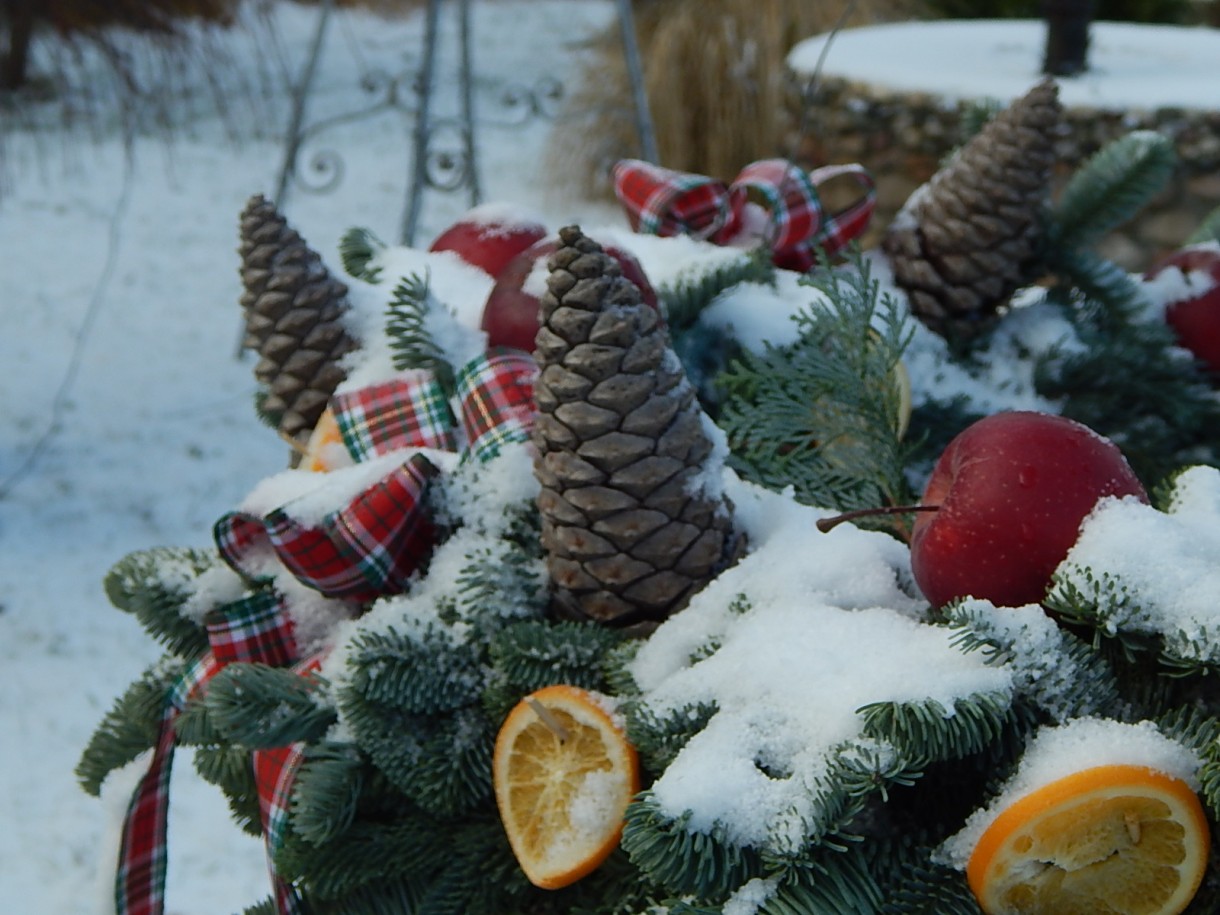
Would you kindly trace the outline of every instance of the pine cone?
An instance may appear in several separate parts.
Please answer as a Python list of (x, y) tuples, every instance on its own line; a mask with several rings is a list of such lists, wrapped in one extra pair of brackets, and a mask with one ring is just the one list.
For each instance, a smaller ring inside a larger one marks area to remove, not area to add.
[(268, 387), (262, 410), (273, 419), (282, 435), (303, 440), (310, 433), (345, 373), (337, 361), (359, 345), (345, 330), (341, 317), (347, 309), (347, 286), (332, 277), (317, 253), (310, 249), (269, 200), (257, 194), (248, 201), (240, 220), (241, 275), (244, 291), (241, 297), (246, 327), (244, 346), (255, 349), (261, 357), (254, 371), (257, 379)]
[(548, 290), (541, 299), (541, 324), (534, 352), (541, 371), (534, 391), (539, 412), (533, 434), (543, 543), (554, 588), (554, 608), (560, 616), (647, 631), (679, 608), (733, 558), (736, 547), (729, 502), (698, 479), (713, 448), (698, 403), (656, 311), (643, 304), (638, 288), (622, 276), (618, 263), (576, 227), (560, 231), (561, 247), (551, 258)]
[(1046, 79), (992, 120), (927, 184), (914, 193), (883, 239), (882, 247), (890, 259), (897, 283), (908, 293), (913, 313), (928, 327), (948, 339), (968, 339), (990, 327), (1016, 288), (1036, 280), (1043, 234), (1042, 213), (1049, 195), (1054, 146), (1063, 119), (1055, 82)]

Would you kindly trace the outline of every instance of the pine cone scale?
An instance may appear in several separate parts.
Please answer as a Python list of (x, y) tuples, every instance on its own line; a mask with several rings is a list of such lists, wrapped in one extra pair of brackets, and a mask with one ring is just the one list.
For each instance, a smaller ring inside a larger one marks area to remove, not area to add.
[(992, 325), (1017, 287), (1036, 281), (1042, 235), (1042, 211), (1049, 197), (1051, 168), (1062, 117), (1055, 84), (1045, 80), (994, 118), (930, 182), (915, 192), (881, 243), (889, 257), (896, 282), (908, 292), (913, 314), (931, 329), (950, 339), (969, 339)]
[(255, 377), (269, 389), (262, 407), (284, 436), (302, 441), (309, 435), (345, 372), (338, 364), (341, 357), (359, 346), (342, 322), (347, 309), (347, 286), (330, 275), (320, 257), (310, 249), (269, 201), (260, 195), (250, 198), (240, 218), (240, 277), (244, 288), (240, 300), (245, 316), (244, 346), (258, 351), (260, 358), (254, 370)]
[(552, 257), (535, 353), (540, 369), (534, 397), (540, 414), (534, 428), (535, 470), (541, 489), (538, 500), (555, 610), (560, 616), (631, 628), (652, 626), (677, 609), (734, 556), (734, 539), (728, 501), (689, 486), (713, 449), (696, 400), (657, 313), (642, 302), (637, 289), (621, 276), (619, 265), (576, 228), (561, 230), (561, 248)]

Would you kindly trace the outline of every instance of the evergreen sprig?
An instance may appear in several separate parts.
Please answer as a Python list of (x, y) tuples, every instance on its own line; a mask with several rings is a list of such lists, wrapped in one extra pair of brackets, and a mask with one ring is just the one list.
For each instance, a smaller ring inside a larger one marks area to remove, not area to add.
[(221, 744), (196, 747), (194, 754), (194, 764), (197, 772), (203, 780), (220, 788), (226, 799), (234, 820), (246, 834), (261, 837), (263, 827), (261, 813), (259, 789), (249, 751), (243, 747)]
[(887, 741), (907, 759), (921, 763), (961, 757), (976, 753), (997, 739), (1003, 732), (1010, 714), (1012, 698), (1007, 692), (992, 691), (974, 694), (956, 699), (951, 710), (935, 699), (912, 702), (878, 702), (864, 705), (856, 712), (863, 718), (863, 734)]
[(350, 651), (351, 674), (348, 691), (365, 700), (412, 715), (430, 715), (450, 712), (478, 701), (485, 677), (479, 651), (474, 644), (453, 639), (435, 630), (428, 630), (416, 639), (390, 628), (384, 631), (363, 631), (354, 639)]
[(892, 297), (881, 294), (866, 262), (858, 260), (853, 270), (828, 269), (809, 275), (804, 282), (821, 290), (827, 299), (803, 310), (796, 318), (800, 336), (795, 344), (747, 354), (721, 379), (727, 398), (720, 419), (732, 447), (731, 463), (744, 477), (774, 490), (792, 486), (799, 502), (842, 510), (909, 504), (912, 498), (904, 472), (905, 453), (901, 444), (901, 356), (912, 334)]
[(646, 878), (664, 887), (675, 895), (693, 895), (701, 899), (722, 899), (751, 878), (763, 875), (762, 859), (758, 852), (732, 843), (723, 838), (689, 828), (689, 816), (671, 818), (660, 809), (650, 792), (646, 791), (627, 807), (621, 845), (632, 862)]
[(434, 309), (442, 307), (431, 293), (428, 277), (412, 274), (402, 278), (393, 291), (387, 308), (386, 333), (390, 343), (392, 363), (397, 370), (423, 369), (431, 371), (447, 397), (452, 395), (455, 389), (455, 371), (429, 330), (429, 314)]
[(366, 784), (365, 773), (366, 763), (353, 745), (330, 741), (323, 741), (308, 747), (292, 787), (291, 808), (293, 827), (307, 842), (322, 845), (333, 840), (349, 828), (356, 819), (359, 801)]
[(345, 271), (352, 277), (371, 284), (380, 283), (382, 270), (380, 266), (370, 264), (386, 249), (387, 245), (369, 229), (361, 227), (351, 227), (341, 236), (338, 247), (341, 263)]
[(104, 589), (114, 607), (134, 615), (151, 637), (176, 655), (190, 660), (201, 655), (208, 649), (207, 633), (202, 625), (183, 615), (181, 611), (193, 595), (193, 582), (219, 560), (213, 552), (190, 548), (158, 547), (129, 554), (113, 566), (104, 578)]
[(145, 671), (115, 702), (93, 733), (75, 768), (75, 775), (83, 790), (92, 796), (98, 796), (104, 781), (111, 772), (129, 763), (142, 753), (156, 745), (165, 713), (169, 692), (186, 667), (180, 660), (167, 658)]
[(1082, 346), (1067, 352), (1053, 350), (1039, 357), (1035, 370), (1035, 388), (1039, 394), (1062, 405), (1060, 412), (1110, 438), (1120, 447), (1140, 479), (1150, 488), (1190, 464), (1220, 465), (1220, 402), (1196, 365), (1175, 348), (1171, 330), (1161, 321), (1147, 319), (1137, 286), (1119, 268), (1086, 251), (1071, 257), (1071, 281), (1076, 288), (1058, 290), (1052, 296), (1075, 326)]
[(1220, 206), (1208, 213), (1192, 234), (1185, 241), (1186, 245), (1220, 242)]
[(1105, 145), (1075, 172), (1060, 196), (1051, 214), (1047, 251), (1053, 263), (1056, 252), (1090, 247), (1127, 220), (1161, 190), (1171, 176), (1176, 163), (1176, 154), (1172, 139), (1153, 131), (1133, 131)]
[(298, 741), (318, 740), (336, 720), (335, 710), (319, 700), (320, 683), (316, 679), (302, 676), (289, 669), (272, 667), (264, 663), (230, 663), (215, 675), (209, 683), (205, 701), (211, 722), (230, 742), (252, 749), (269, 749), (285, 746)]
[(718, 265), (714, 268), (693, 277), (681, 277), (673, 283), (658, 289), (658, 301), (671, 334), (677, 336), (697, 322), (701, 314), (716, 298), (734, 287), (745, 283), (774, 286), (776, 282), (776, 269), (765, 249), (760, 248)]

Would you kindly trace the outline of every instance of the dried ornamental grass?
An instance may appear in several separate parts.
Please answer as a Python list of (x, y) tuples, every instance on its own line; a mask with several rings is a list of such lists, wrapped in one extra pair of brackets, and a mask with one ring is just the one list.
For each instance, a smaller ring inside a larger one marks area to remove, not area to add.
[[(799, 89), (786, 77), (785, 58), (791, 47), (801, 39), (833, 29), (850, 4), (847, 26), (905, 17), (916, 8), (915, 0), (834, 0), (828, 3), (786, 0), (635, 0), (635, 20), (661, 165), (727, 179), (755, 159), (791, 154), (792, 97)], [(610, 195), (609, 169), (618, 159), (640, 155), (618, 24), (592, 43), (584, 73), (575, 87), (569, 87), (568, 103), (551, 147), (553, 170), (566, 182), (595, 197)]]

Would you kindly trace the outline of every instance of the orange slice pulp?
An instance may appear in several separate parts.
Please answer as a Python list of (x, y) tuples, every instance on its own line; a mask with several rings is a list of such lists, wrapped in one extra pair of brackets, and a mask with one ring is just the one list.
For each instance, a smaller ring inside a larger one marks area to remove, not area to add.
[(987, 915), (1042, 913), (1057, 915), (1176, 915), (1188, 905), (1203, 879), (1209, 852), (1209, 827), (1197, 795), (1182, 780), (1142, 766), (1120, 764), (1088, 768), (1057, 780), (1027, 794), (1004, 809), (978, 840), (967, 865), (967, 881)]
[(522, 700), (507, 716), (498, 734), (493, 757), (493, 778), (498, 807), (512, 849), (528, 879), (539, 888), (556, 889), (577, 881), (598, 867), (619, 844), (626, 806), (639, 788), (638, 754), (595, 694), (567, 684), (543, 688)]

